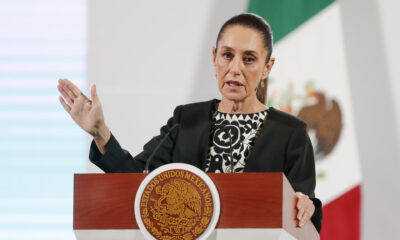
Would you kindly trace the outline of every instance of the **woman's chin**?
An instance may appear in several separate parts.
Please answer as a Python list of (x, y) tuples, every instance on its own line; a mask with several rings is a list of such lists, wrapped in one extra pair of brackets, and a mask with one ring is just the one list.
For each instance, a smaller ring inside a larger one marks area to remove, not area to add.
[(224, 99), (227, 100), (236, 102), (240, 102), (244, 100), (246, 97), (245, 95), (236, 93), (224, 93), (226, 94), (222, 94)]

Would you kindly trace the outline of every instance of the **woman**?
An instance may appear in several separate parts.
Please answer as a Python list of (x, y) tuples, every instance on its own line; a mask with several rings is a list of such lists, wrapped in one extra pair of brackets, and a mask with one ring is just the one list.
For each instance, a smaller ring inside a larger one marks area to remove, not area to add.
[(156, 152), (150, 166), (151, 170), (167, 163), (182, 162), (196, 166), (207, 172), (284, 172), (296, 191), (299, 226), (303, 226), (310, 218), (320, 232), (322, 215), (321, 202), (314, 197), (315, 179), (315, 167), (312, 147), (306, 131), (305, 123), (294, 117), (272, 108), (268, 108), (263, 104), (266, 90), (266, 81), (275, 61), (271, 56), (272, 50), (272, 33), (267, 22), (257, 15), (251, 14), (240, 14), (227, 21), (221, 28), (217, 38), (216, 47), (212, 49), (213, 60), (219, 87), (222, 97), (220, 101), (215, 99), (210, 101), (178, 106), (165, 126), (161, 128), (160, 135), (155, 137), (144, 146), (143, 152), (134, 157), (122, 148), (105, 124), (101, 105), (94, 85), (91, 89), (91, 100), (84, 96), (78, 88), (67, 79), (60, 79), (58, 88), (62, 95), (60, 102), (76, 123), (94, 138), (89, 155), (90, 160), (106, 172), (143, 172), (147, 160), (164, 136), (168, 135), (165, 141)]

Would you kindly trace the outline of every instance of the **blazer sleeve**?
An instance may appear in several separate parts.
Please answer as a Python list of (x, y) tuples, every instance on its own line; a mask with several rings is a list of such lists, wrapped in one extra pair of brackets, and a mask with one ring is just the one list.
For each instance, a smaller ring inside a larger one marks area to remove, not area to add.
[(285, 174), (296, 192), (301, 192), (308, 195), (313, 202), (315, 207), (315, 211), (311, 219), (311, 220), (319, 233), (321, 231), (322, 213), (322, 205), (320, 200), (316, 198), (314, 192), (316, 183), (315, 166), (313, 148), (309, 137), (307, 133), (305, 124), (301, 122), (294, 130), (288, 143), (286, 153)]
[[(173, 117), (171, 117), (165, 125), (161, 127), (160, 134), (154, 137), (143, 146), (143, 151), (134, 157), (127, 151), (121, 147), (114, 135), (113, 134), (106, 145), (104, 154), (103, 156), (93, 140), (91, 144), (89, 154), (90, 161), (107, 173), (125, 173), (129, 172), (138, 173), (143, 172), (145, 167), (146, 161), (151, 154), (163, 138), (175, 124), (179, 123), (181, 108), (179, 105), (174, 111)], [(150, 171), (162, 165), (172, 162), (172, 155), (179, 126), (178, 129), (174, 129), (157, 151), (154, 156), (150, 165)]]

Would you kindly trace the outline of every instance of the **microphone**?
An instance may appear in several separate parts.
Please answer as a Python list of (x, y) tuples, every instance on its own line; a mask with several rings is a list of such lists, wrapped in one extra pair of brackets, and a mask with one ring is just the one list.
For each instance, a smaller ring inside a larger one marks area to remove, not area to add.
[(167, 133), (162, 139), (156, 147), (152, 152), (151, 154), (146, 161), (145, 170), (144, 169), (143, 173), (149, 173), (149, 169), (150, 163), (155, 154), (158, 150), (163, 144), (172, 131), (180, 125), (181, 124), (177, 123), (171, 127), (168, 131)]
[(234, 172), (234, 168), (233, 153), (232, 139), (231, 135), (225, 125), (221, 123), (221, 124), (216, 125), (216, 126), (221, 128), (228, 136), (230, 141), (230, 156), (231, 160), (230, 173), (233, 173)]

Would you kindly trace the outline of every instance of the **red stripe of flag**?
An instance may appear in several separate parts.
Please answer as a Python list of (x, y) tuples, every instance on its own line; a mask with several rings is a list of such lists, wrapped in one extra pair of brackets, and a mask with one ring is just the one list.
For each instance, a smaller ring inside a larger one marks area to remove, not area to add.
[(360, 228), (361, 206), (361, 187), (362, 186), (358, 185), (338, 198), (327, 204), (323, 206), (323, 216), (322, 229), (320, 234), (321, 240), (360, 240)]

